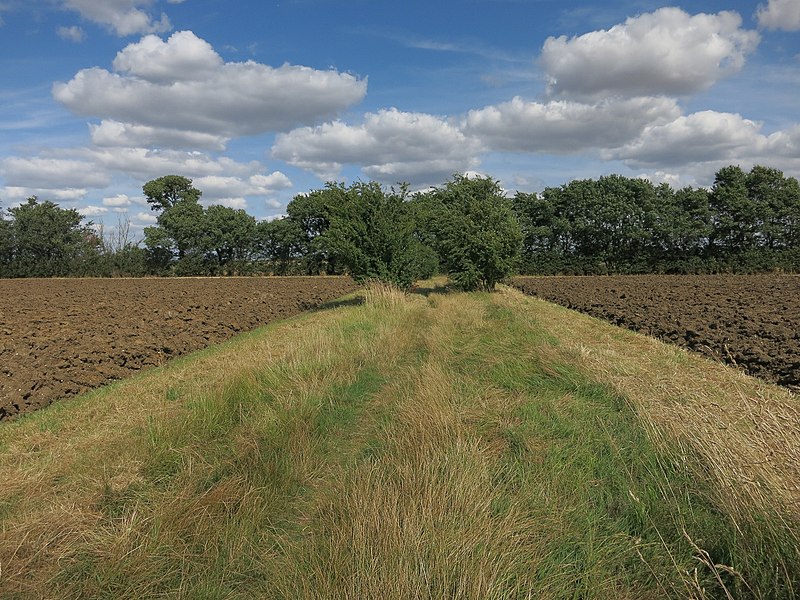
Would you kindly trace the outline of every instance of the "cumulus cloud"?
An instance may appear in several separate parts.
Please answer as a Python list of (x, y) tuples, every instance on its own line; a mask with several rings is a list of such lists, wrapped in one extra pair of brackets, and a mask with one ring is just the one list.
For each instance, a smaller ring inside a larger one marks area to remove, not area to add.
[(155, 150), (143, 148), (86, 148), (75, 150), (74, 154), (94, 165), (94, 168), (100, 172), (117, 172), (125, 174), (138, 181), (145, 181), (171, 173), (179, 173), (191, 178), (203, 177), (210, 175), (227, 175), (241, 177), (249, 177), (262, 171), (263, 165), (256, 161), (244, 163), (236, 161), (228, 157), (212, 157), (207, 154), (195, 151), (185, 152), (170, 150)]
[(767, 29), (790, 31), (800, 31), (800, 3), (796, 0), (769, 0), (766, 6), (762, 4), (758, 7), (756, 17), (760, 26)]
[(114, 70), (154, 83), (169, 83), (177, 81), (196, 81), (211, 76), (224, 65), (223, 60), (208, 42), (199, 38), (191, 31), (175, 32), (165, 43), (159, 36), (151, 35), (143, 37), (140, 42), (131, 44), (119, 52), (113, 62)]
[(167, 15), (162, 13), (158, 19), (143, 9), (152, 5), (154, 0), (85, 0), (66, 0), (64, 6), (79, 13), (84, 18), (95, 23), (106, 26), (120, 36), (126, 36), (144, 33), (162, 33), (170, 30), (172, 26)]
[(99, 124), (89, 124), (91, 140), (95, 145), (103, 147), (155, 147), (173, 149), (187, 149), (202, 148), (210, 150), (224, 150), (228, 141), (228, 137), (206, 133), (169, 128), (162, 128), (124, 123), (112, 120), (104, 120)]
[(74, 26), (66, 27), (62, 26), (57, 29), (57, 33), (59, 37), (65, 40), (77, 43), (83, 42), (86, 38), (85, 30), (78, 26)]
[(109, 174), (98, 170), (90, 161), (38, 157), (32, 158), (10, 157), (0, 161), (0, 174), (4, 177), (6, 185), (11, 187), (34, 188), (41, 190), (55, 190), (63, 188), (75, 189), (96, 188), (103, 188), (111, 182)]
[(313, 172), (322, 179), (335, 179), (344, 164), (359, 165), (364, 174), (370, 178), (393, 183), (404, 181), (411, 183), (436, 182), (457, 172), (462, 172), (479, 164), (476, 156), (480, 149), (478, 142), (467, 136), (456, 126), (438, 117), (427, 114), (403, 112), (393, 108), (366, 114), (362, 125), (351, 126), (339, 121), (315, 127), (303, 127), (278, 136), (272, 149), (272, 156)]
[(279, 170), (268, 175), (257, 174), (246, 177), (239, 177), (212, 175), (193, 179), (193, 185), (203, 191), (203, 199), (206, 204), (222, 204), (234, 208), (246, 208), (246, 196), (262, 196), (269, 197), (277, 192), (291, 188), (293, 184), (288, 177)]
[(30, 197), (35, 196), (44, 200), (48, 200), (58, 202), (73, 202), (81, 200), (87, 195), (88, 190), (83, 188), (71, 188), (67, 187), (57, 188), (23, 187), (25, 186), (6, 186), (0, 188), (0, 196), (5, 200), (11, 201), (8, 206), (20, 203)]
[(203, 147), (218, 148), (232, 137), (284, 130), (331, 116), (361, 101), (366, 93), (367, 82), (352, 75), (331, 70), (325, 71), (286, 64), (276, 68), (250, 61), (239, 63), (225, 63), (207, 43), (190, 32), (176, 32), (165, 42), (155, 36), (148, 36), (122, 50), (114, 61), (114, 73), (98, 67), (81, 70), (70, 82), (53, 84), (54, 98), (76, 114), (106, 120), (92, 132), (103, 145), (120, 145), (129, 141), (148, 146), (185, 146), (193, 139), (201, 141)]
[(742, 18), (735, 12), (725, 11), (715, 14), (690, 15), (679, 8), (669, 7), (628, 19), (623, 23), (606, 30), (596, 31), (570, 38), (565, 36), (548, 38), (544, 44), (540, 61), (549, 78), (549, 91), (554, 94), (585, 96), (616, 94), (629, 96), (680, 95), (706, 90), (723, 77), (742, 68), (747, 55), (758, 45), (760, 38), (757, 32), (742, 29)]
[(674, 99), (646, 97), (620, 100), (608, 99), (593, 103), (584, 103), (572, 101), (528, 102), (516, 96), (512, 101), (468, 112), (463, 131), (481, 139), (484, 144), (495, 150), (521, 152), (571, 153), (593, 148), (613, 148), (636, 138), (649, 124), (671, 122), (681, 114)]
[(146, 212), (140, 212), (134, 215), (134, 223), (141, 225), (153, 225), (157, 224), (157, 216), (152, 213)]
[(107, 197), (103, 198), (102, 202), (103, 206), (107, 207), (116, 208), (124, 208), (130, 206), (132, 201), (128, 195), (124, 194), (119, 194), (112, 197)]
[[(243, 208), (247, 198), (262, 198), (270, 207), (276, 203), (275, 197), (294, 186), (288, 176), (279, 171), (268, 171), (259, 161), (239, 162), (228, 157), (215, 157), (196, 151), (155, 150), (142, 148), (107, 148), (93, 147), (49, 151), (50, 155), (27, 158), (12, 157), (0, 160), (0, 176), (4, 181), (4, 187), (0, 186), (0, 196), (11, 201), (19, 201), (33, 195), (49, 200), (71, 202), (85, 199), (92, 190), (107, 189), (111, 183), (132, 179), (139, 186), (144, 182), (166, 174), (177, 173), (192, 179), (195, 185), (204, 192), (203, 199), (205, 203), (220, 203)], [(118, 194), (102, 197), (102, 207), (123, 211), (130, 206), (144, 204), (144, 198)]]
[(619, 159), (634, 165), (649, 166), (678, 166), (700, 162), (710, 162), (723, 160), (735, 161), (744, 157), (758, 156), (766, 148), (767, 138), (760, 133), (760, 125), (737, 114), (723, 113), (712, 111), (702, 111), (686, 116), (682, 116), (669, 123), (647, 127), (639, 138), (620, 148), (607, 153), (605, 157)]
[(105, 207), (92, 205), (88, 205), (83, 207), (78, 208), (77, 211), (83, 216), (89, 218), (102, 216), (108, 213), (109, 209)]

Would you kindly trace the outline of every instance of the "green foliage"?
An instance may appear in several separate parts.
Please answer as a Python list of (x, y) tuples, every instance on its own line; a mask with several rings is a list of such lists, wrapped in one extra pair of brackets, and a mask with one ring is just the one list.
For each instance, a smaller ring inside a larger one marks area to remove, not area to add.
[(10, 274), (17, 276), (47, 277), (68, 275), (76, 271), (81, 271), (83, 264), (97, 252), (100, 241), (97, 235), (90, 227), (91, 223), (85, 226), (81, 224), (83, 218), (75, 209), (62, 209), (50, 201), (41, 202), (35, 197), (31, 197), (23, 204), (8, 211), (13, 219), (12, 223), (3, 225), (6, 235), (4, 254), (11, 257)]
[(712, 190), (686, 188), (676, 191), (666, 184), (655, 186), (647, 181), (614, 175), (594, 180), (578, 180), (557, 188), (547, 188), (540, 194), (517, 194), (513, 202), (513, 208), (523, 230), (524, 248), (523, 268), (524, 272), (545, 274), (560, 273), (587, 274), (660, 272), (693, 273), (726, 271), (751, 272), (778, 269), (797, 271), (800, 267), (796, 259), (800, 238), (800, 189), (796, 179), (786, 177), (778, 170), (757, 165), (747, 174), (740, 167), (730, 166), (719, 170)]
[(10, 269), (13, 258), (14, 243), (13, 238), (13, 225), (11, 221), (5, 219), (1, 211), (0, 214), (0, 277), (11, 275)]
[(235, 209), (219, 205), (212, 205), (206, 209), (204, 221), (204, 247), (215, 255), (219, 266), (227, 265), (232, 261), (243, 261), (249, 258), (253, 250), (256, 230), (256, 220), (242, 209)]
[(288, 219), (295, 224), (292, 231), (299, 234), (295, 241), (304, 260), (306, 272), (310, 274), (324, 272), (328, 274), (336, 274), (340, 272), (336, 257), (331, 255), (326, 245), (324, 236), (330, 226), (331, 215), (336, 209), (338, 203), (342, 200), (342, 196), (336, 191), (335, 186), (329, 186), (320, 190), (314, 190), (307, 194), (301, 194), (295, 197), (287, 206)]
[(517, 264), (521, 248), (522, 234), (509, 202), (502, 194), (499, 184), (491, 178), (470, 178), (456, 175), (453, 180), (423, 196), (418, 202), (423, 205), (418, 210), (423, 223), (424, 237), (431, 240), (438, 253), (440, 262), (454, 283), (465, 290), (493, 290), (497, 282), (512, 274)]
[(197, 200), (183, 200), (176, 203), (164, 210), (158, 218), (158, 224), (170, 238), (178, 255), (179, 260), (183, 259), (188, 253), (196, 253), (202, 250), (202, 245), (205, 232), (205, 215), (204, 210)]
[(288, 275), (293, 273), (295, 269), (301, 270), (300, 265), (303, 258), (303, 252), (307, 247), (305, 235), (299, 222), (290, 218), (281, 218), (270, 221), (264, 221), (257, 224), (254, 243), (256, 255), (271, 262), (273, 271), (276, 275)]
[(192, 186), (192, 180), (182, 176), (174, 175), (168, 175), (147, 182), (143, 187), (143, 192), (148, 202), (151, 206), (151, 210), (165, 210), (170, 208), (181, 201), (198, 202), (202, 194), (202, 192)]
[(0, 214), (0, 277), (52, 276), (193, 275), (266, 273), (283, 274), (352, 274), (357, 280), (378, 279), (404, 287), (444, 270), (463, 289), (491, 289), (517, 267), (524, 273), (555, 274), (759, 272), (773, 270), (800, 271), (800, 183), (775, 168), (755, 166), (748, 172), (735, 165), (718, 170), (712, 190), (688, 187), (675, 191), (668, 185), (615, 175), (575, 181), (534, 194), (519, 193), (510, 201), (504, 198), (498, 183), (490, 178), (471, 179), (460, 176), (429, 192), (409, 195), (406, 186), (386, 191), (378, 183), (332, 184), (297, 196), (287, 205), (287, 217), (260, 224), (244, 211), (216, 205), (205, 208), (199, 202), (202, 194), (188, 178), (172, 174), (147, 182), (142, 189), (152, 209), (159, 211), (156, 226), (146, 228), (142, 246), (129, 240), (129, 223), (120, 221), (116, 239), (106, 240), (102, 227), (83, 222), (79, 212), (33, 198)]
[(420, 243), (414, 236), (415, 226), (410, 208), (405, 199), (406, 191), (403, 187), (398, 194), (394, 189), (387, 193), (376, 183), (359, 183), (346, 187), (342, 184), (328, 184), (325, 191), (336, 198), (331, 204), (330, 221), (327, 231), (319, 238), (329, 255), (345, 266), (355, 281), (376, 280), (407, 288), (422, 275), (421, 265), (423, 252)]

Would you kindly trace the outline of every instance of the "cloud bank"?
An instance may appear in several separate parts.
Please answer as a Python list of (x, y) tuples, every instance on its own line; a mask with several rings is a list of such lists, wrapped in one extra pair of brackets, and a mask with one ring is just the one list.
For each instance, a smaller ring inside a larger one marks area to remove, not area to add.
[(221, 148), (233, 137), (285, 130), (298, 125), (309, 124), (333, 115), (361, 101), (366, 94), (367, 82), (349, 74), (286, 64), (276, 68), (251, 61), (239, 63), (224, 62), (209, 44), (188, 31), (174, 33), (166, 42), (151, 34), (120, 51), (113, 62), (114, 72), (97, 67), (81, 70), (68, 83), (56, 83), (53, 87), (53, 97), (77, 115), (102, 119), (101, 125), (92, 127), (92, 134), (98, 143), (107, 146), (165, 146), (181, 148), (199, 142), (203, 148)]

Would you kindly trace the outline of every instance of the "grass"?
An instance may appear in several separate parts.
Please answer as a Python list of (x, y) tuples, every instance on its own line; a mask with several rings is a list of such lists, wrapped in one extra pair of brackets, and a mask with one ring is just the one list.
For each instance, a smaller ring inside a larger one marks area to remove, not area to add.
[(64, 402), (0, 428), (0, 597), (18, 598), (789, 598), (798, 596), (800, 560), (798, 533), (800, 430), (796, 398), (785, 391), (671, 347), (505, 289), (495, 294), (457, 294), (432, 284), (411, 295), (373, 285), (356, 301), (279, 323), (80, 398)]

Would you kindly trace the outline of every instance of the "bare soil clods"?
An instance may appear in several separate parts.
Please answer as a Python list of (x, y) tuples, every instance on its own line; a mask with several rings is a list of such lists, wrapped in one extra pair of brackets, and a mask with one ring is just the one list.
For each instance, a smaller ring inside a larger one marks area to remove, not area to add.
[(0, 420), (40, 408), (58, 399), (78, 394), (180, 355), (220, 342), (237, 334), (325, 303), (357, 289), (350, 278), (328, 277), (293, 277), (288, 278), (162, 279), (56, 279), (0, 280)]
[(513, 280), (513, 285), (526, 293), (611, 322), (682, 346), (741, 368), (749, 374), (800, 391), (800, 276), (787, 275), (717, 276), (645, 276), (557, 277), (518, 277)]

